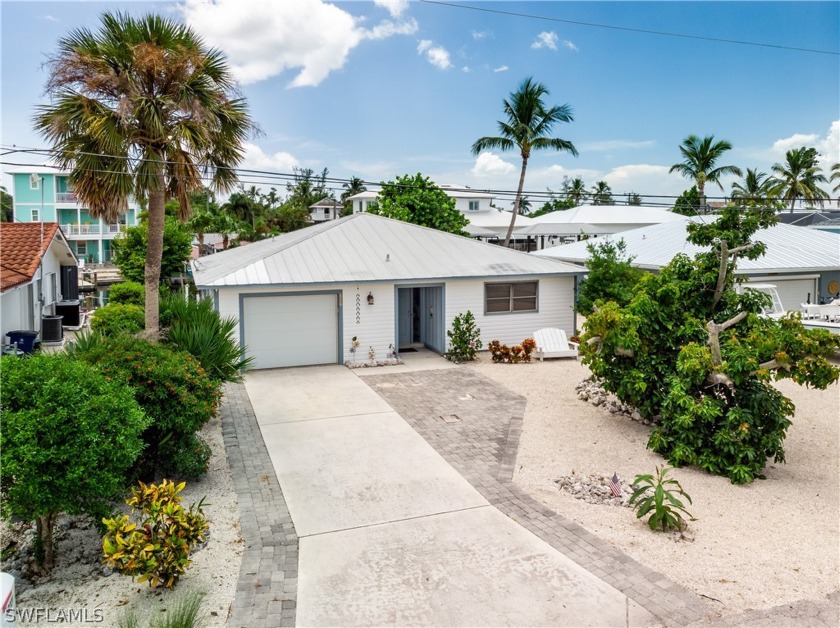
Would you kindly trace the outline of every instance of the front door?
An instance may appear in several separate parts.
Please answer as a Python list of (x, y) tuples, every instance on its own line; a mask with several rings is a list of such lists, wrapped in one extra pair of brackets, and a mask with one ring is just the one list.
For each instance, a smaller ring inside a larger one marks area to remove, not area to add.
[(445, 339), (444, 326), (445, 322), (443, 286), (425, 286), (415, 287), (397, 288), (397, 306), (398, 310), (397, 321), (397, 337), (399, 349), (403, 349), (419, 344), (429, 348), (439, 353), (445, 352)]

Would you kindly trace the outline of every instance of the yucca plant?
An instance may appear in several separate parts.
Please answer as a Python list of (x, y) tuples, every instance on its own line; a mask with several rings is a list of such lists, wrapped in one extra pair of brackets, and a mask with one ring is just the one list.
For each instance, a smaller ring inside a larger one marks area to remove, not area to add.
[(242, 380), (243, 372), (249, 368), (253, 362), (253, 358), (246, 356), (246, 348), (238, 344), (235, 339), (237, 320), (231, 317), (221, 317), (214, 309), (210, 299), (186, 300), (174, 293), (162, 299), (161, 318), (168, 326), (166, 341), (173, 347), (187, 352), (197, 359), (209, 376), (220, 382), (234, 382)]
[(691, 497), (684, 491), (678, 481), (667, 477), (671, 467), (661, 466), (656, 466), (656, 476), (648, 474), (637, 475), (633, 483), (635, 491), (628, 502), (635, 507), (637, 519), (653, 511), (647, 523), (652, 531), (660, 527), (663, 532), (670, 529), (681, 530), (688, 526), (681, 513), (685, 513), (688, 517), (692, 517), (676, 494), (685, 498), (692, 504)]

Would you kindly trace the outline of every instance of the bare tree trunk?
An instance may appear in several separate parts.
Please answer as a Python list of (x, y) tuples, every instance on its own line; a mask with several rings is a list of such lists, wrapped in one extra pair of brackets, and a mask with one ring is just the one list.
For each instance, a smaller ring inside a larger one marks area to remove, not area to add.
[(510, 242), (515, 224), (516, 218), (518, 214), (524, 182), (525, 175), (527, 166), (528, 158), (523, 156), (522, 160), (522, 164), (519, 182), (510, 224), (504, 241), (504, 247), (508, 247)]
[(145, 273), (145, 327), (147, 335), (151, 338), (156, 338), (159, 330), (159, 298), (165, 217), (165, 199), (164, 176), (161, 170), (157, 176), (157, 189), (150, 191), (149, 196), (148, 225), (148, 236)]
[[(700, 198), (700, 210), (701, 208), (704, 214), (706, 210), (705, 184), (705, 180), (700, 180), (696, 183), (698, 183), (698, 190)], [(699, 208), (697, 212), (698, 215), (700, 213)]]
[(53, 541), (53, 532), (56, 514), (49, 514), (37, 518), (36, 523), (36, 532), (40, 541), (43, 552), (43, 561), (40, 566), (44, 572), (48, 573), (55, 567), (55, 555)]
[(201, 257), (203, 253), (204, 247), (204, 238), (205, 234), (202, 232), (197, 232), (197, 237), (199, 245), (198, 256)]

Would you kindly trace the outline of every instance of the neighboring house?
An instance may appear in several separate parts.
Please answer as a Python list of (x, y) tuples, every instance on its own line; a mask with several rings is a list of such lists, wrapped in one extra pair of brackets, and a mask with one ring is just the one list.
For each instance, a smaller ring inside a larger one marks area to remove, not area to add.
[(519, 231), (519, 235), (529, 235), (540, 238), (540, 243), (544, 244), (546, 238), (578, 238), (582, 235), (595, 236), (621, 232), (656, 224), (675, 222), (682, 223), (688, 218), (663, 209), (650, 207), (622, 205), (582, 205), (568, 210), (561, 210), (542, 215), (532, 219), (534, 224)]
[(342, 210), (342, 203), (333, 199), (327, 197), (309, 206), (310, 217), (313, 223), (318, 223), (339, 218)]
[(132, 201), (126, 214), (120, 217), (117, 223), (111, 224), (105, 223), (100, 219), (91, 217), (87, 209), (78, 203), (77, 197), (69, 183), (69, 173), (56, 168), (44, 167), (19, 167), (6, 170), (13, 177), (14, 221), (27, 223), (48, 222), (58, 222), (78, 258), (89, 263), (100, 263), (109, 262), (111, 258), (111, 241), (128, 226), (138, 225), (139, 206)]
[(224, 235), (217, 233), (205, 233), (203, 239), (203, 248), (199, 251), (199, 244), (197, 236), (194, 237), (192, 244), (191, 258), (196, 259), (204, 255), (210, 255), (226, 249), (224, 247)]
[[(498, 209), (493, 203), (495, 196), (488, 192), (476, 191), (450, 185), (439, 185), (440, 189), (456, 201), (455, 208), (468, 218), (469, 223), (465, 229), (471, 237), (489, 240), (504, 239), (510, 223), (511, 212)], [(376, 200), (378, 192), (372, 191), (366, 191), (348, 198), (353, 204), (353, 213), (365, 212), (372, 202)], [(528, 237), (521, 238), (518, 236), (520, 228), (533, 224), (533, 219), (526, 216), (517, 216), (513, 239), (515, 248), (526, 248), (528, 244)]]
[(3, 344), (7, 342), (6, 333), (13, 330), (24, 330), (41, 331), (41, 315), (51, 315), (55, 313), (55, 304), (62, 300), (62, 292), (71, 293), (66, 284), (68, 273), (72, 281), (77, 282), (76, 268), (78, 263), (70, 244), (56, 223), (5, 223), (0, 223), (0, 325)]
[[(767, 245), (766, 254), (756, 260), (740, 259), (736, 273), (747, 277), (750, 282), (775, 284), (786, 310), (799, 310), (802, 303), (816, 303), (836, 293), (840, 282), (840, 235), (786, 224), (778, 224), (755, 234), (754, 239)], [(657, 271), (680, 253), (691, 257), (707, 249), (687, 243), (687, 220), (632, 230), (604, 237), (614, 241), (623, 239), (626, 244), (626, 254), (633, 258), (633, 265), (646, 270)], [(584, 265), (589, 257), (585, 240), (539, 251), (535, 255)], [(711, 215), (701, 220), (715, 220)]]
[[(371, 346), (379, 359), (387, 356), (390, 346), (401, 348), (424, 346), (442, 354), (447, 348), (447, 334), (455, 316), (472, 310), (485, 345), (492, 340), (517, 344), (542, 327), (559, 327), (570, 335), (575, 332), (574, 297), (576, 278), (583, 271), (575, 266), (533, 256), (440, 231), (363, 212), (337, 220), (313, 226), (193, 261), (193, 275), (197, 288), (212, 296), (220, 314), (239, 319), (239, 338), (256, 362), (256, 369), (367, 360)], [(355, 354), (349, 350), (355, 337), (360, 345)]]

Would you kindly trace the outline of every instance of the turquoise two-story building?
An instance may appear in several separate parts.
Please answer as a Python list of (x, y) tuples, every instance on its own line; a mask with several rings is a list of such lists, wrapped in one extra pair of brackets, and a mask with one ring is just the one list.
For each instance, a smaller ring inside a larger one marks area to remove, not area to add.
[(69, 173), (56, 168), (40, 167), (22, 167), (6, 170), (13, 178), (14, 218), (16, 222), (58, 222), (78, 259), (93, 264), (110, 262), (113, 239), (127, 227), (138, 224), (139, 205), (132, 199), (126, 213), (119, 217), (117, 224), (109, 224), (98, 218), (91, 217), (87, 209), (80, 203), (69, 182)]

